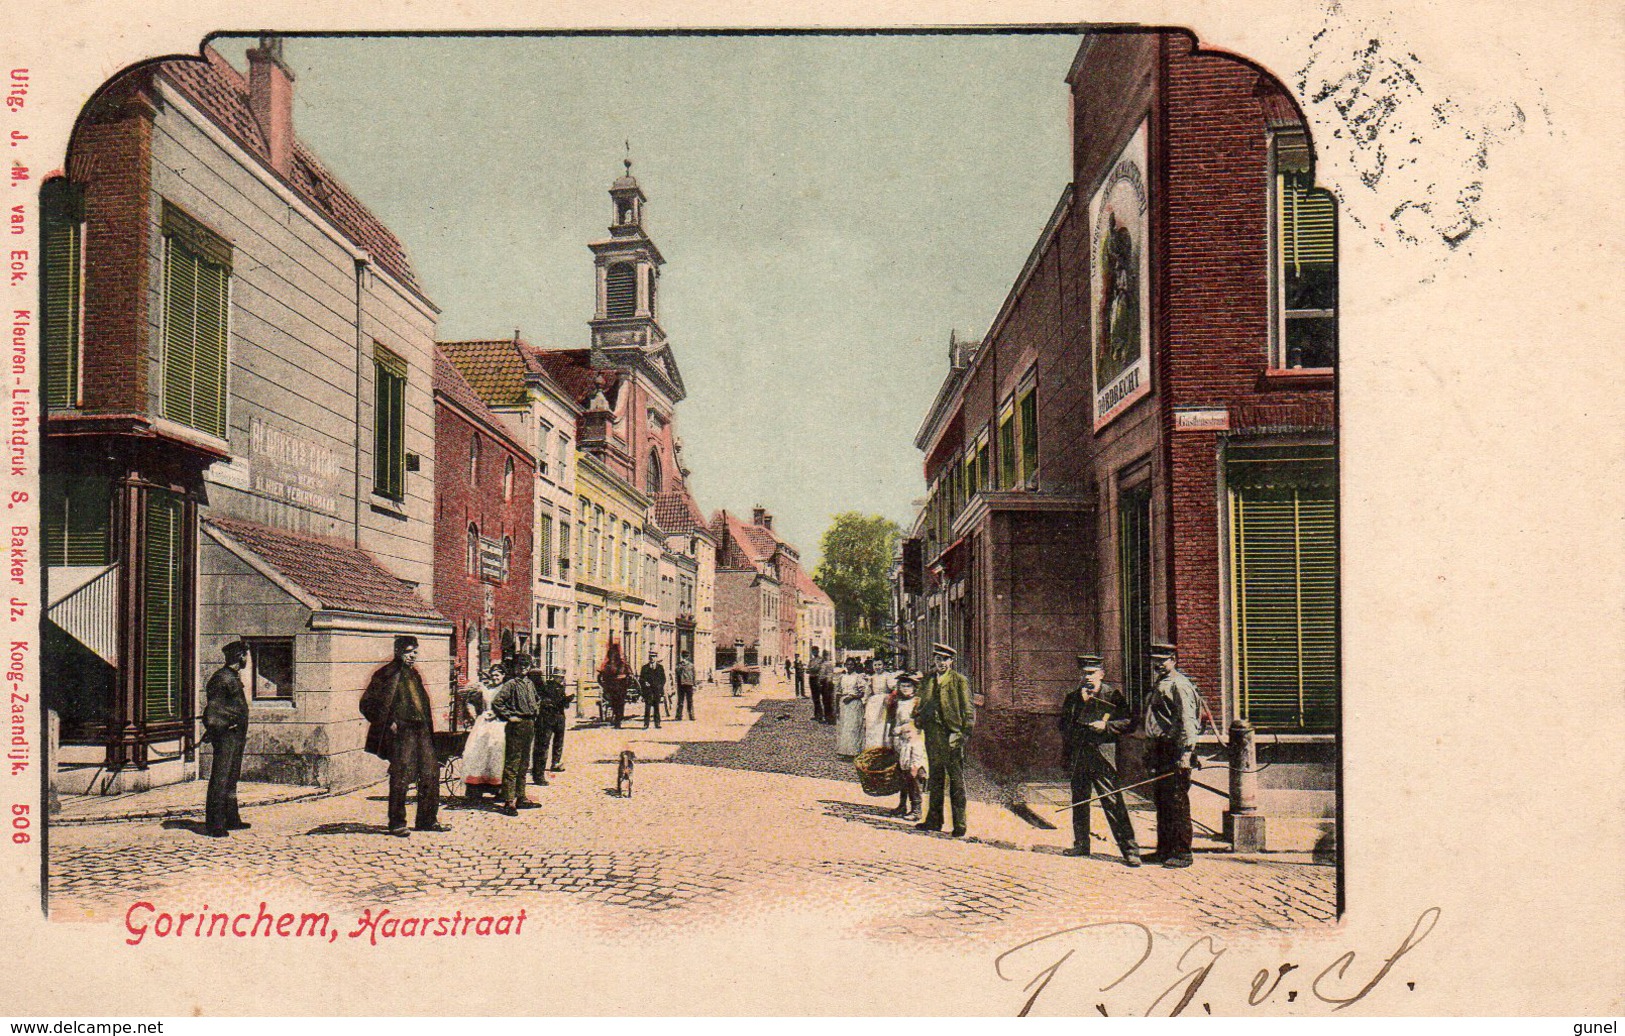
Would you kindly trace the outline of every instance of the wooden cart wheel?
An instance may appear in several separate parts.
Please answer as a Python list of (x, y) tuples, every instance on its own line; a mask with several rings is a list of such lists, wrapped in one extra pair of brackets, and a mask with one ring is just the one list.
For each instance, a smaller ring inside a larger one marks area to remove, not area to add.
[(461, 756), (455, 756), (446, 760), (441, 769), (441, 781), (444, 792), (453, 795), (462, 794), (463, 765)]

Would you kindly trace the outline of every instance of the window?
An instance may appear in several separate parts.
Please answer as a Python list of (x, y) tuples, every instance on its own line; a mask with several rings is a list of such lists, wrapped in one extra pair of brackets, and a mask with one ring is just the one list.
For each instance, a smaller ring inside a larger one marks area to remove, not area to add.
[(662, 468), (659, 453), (657, 447), (651, 447), (648, 457), (646, 472), (645, 490), (651, 495), (661, 493), (663, 485)]
[(504, 461), (503, 480), (503, 492), (504, 500), (511, 500), (513, 495), (515, 467), (513, 457), (507, 456)]
[(110, 562), (110, 484), (106, 478), (70, 475), (65, 477), (43, 480), (42, 522), (43, 526), (45, 564), (49, 566), (102, 566)]
[(502, 568), (500, 581), (506, 582), (511, 574), (512, 540), (510, 536), (504, 535), (502, 542)]
[(976, 449), (975, 472), (974, 484), (978, 492), (991, 488), (991, 469), (989, 453), (989, 438), (985, 430), (979, 438)]
[(477, 575), (479, 570), (479, 530), (477, 524), (469, 523), (467, 530), (467, 574), (472, 575)]
[(469, 482), (471, 488), (477, 488), (479, 477), (479, 464), (481, 448), (481, 443), (477, 435), (470, 439), (469, 458)]
[(653, 266), (649, 266), (647, 270), (647, 287), (648, 311), (651, 316), (655, 315), (655, 308), (658, 278), (658, 274)]
[(292, 702), (294, 689), (293, 676), (294, 644), (292, 638), (245, 638), (250, 649), (247, 665), (242, 675), (245, 686), (249, 689), (251, 700), (258, 702)]
[(567, 575), (570, 564), (570, 528), (568, 516), (561, 516), (558, 525), (558, 558), (561, 577)]
[(1018, 417), (1021, 428), (1021, 468), (1023, 485), (1035, 485), (1038, 465), (1038, 422), (1036, 406), (1036, 392), (1034, 387), (1028, 387), (1021, 396), (1018, 405)]
[(1272, 292), (1276, 313), (1270, 366), (1279, 369), (1331, 369), (1337, 362), (1337, 270), (1335, 201), (1328, 190), (1314, 188), (1311, 156), (1307, 138), (1301, 131), (1275, 134), (1272, 140), (1273, 177), (1271, 198), (1275, 239), (1272, 266)]
[(41, 337), (47, 406), (52, 408), (77, 407), (80, 402), (84, 218), (81, 192), (62, 180), (52, 180), (42, 191), (41, 277), (42, 281)]
[(377, 494), (396, 501), (404, 500), (405, 462), (404, 433), (407, 366), (403, 358), (376, 344), (374, 351), (375, 381), (374, 440), (374, 490)]
[(1336, 729), (1339, 696), (1337, 641), (1337, 510), (1335, 468), (1331, 446), (1239, 446), (1231, 446), (1225, 461), (1229, 506), (1232, 616), (1232, 654), (1238, 711), (1261, 731), (1295, 733), (1327, 733)]
[(180, 495), (154, 488), (147, 490), (144, 512), (145, 535), (142, 588), (144, 609), (143, 710), (148, 723), (174, 722), (180, 720), (183, 677), (181, 669), (182, 639), (186, 632), (182, 568), (187, 553), (184, 532), (184, 501)]
[(606, 316), (610, 319), (630, 318), (636, 316), (637, 304), (637, 275), (635, 267), (628, 263), (617, 263), (608, 267), (606, 274)]
[(537, 462), (537, 473), (544, 477), (548, 477), (550, 473), (550, 465), (549, 460), (553, 446), (552, 441), (552, 427), (544, 420), (539, 420), (538, 429), (536, 454)]
[(161, 415), (165, 418), (222, 439), (226, 436), (228, 312), (231, 247), (176, 207), (164, 202), (162, 222), (165, 236)]
[(556, 440), (557, 453), (556, 457), (558, 476), (562, 481), (567, 475), (570, 444), (569, 439), (561, 433)]
[(553, 572), (552, 545), (554, 523), (551, 516), (542, 515), (538, 523), (535, 553), (539, 576), (551, 579)]
[(1000, 415), (998, 430), (999, 479), (998, 488), (1006, 490), (1014, 487), (1017, 481), (1017, 465), (1016, 442), (1013, 411), (1007, 410)]

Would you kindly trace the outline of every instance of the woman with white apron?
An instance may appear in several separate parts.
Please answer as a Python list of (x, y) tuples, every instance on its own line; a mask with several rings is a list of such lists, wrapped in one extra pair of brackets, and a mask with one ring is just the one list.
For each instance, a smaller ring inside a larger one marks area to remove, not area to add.
[(840, 677), (838, 719), (835, 754), (844, 758), (854, 758), (863, 748), (864, 701), (868, 678), (857, 671), (855, 662), (851, 670)]

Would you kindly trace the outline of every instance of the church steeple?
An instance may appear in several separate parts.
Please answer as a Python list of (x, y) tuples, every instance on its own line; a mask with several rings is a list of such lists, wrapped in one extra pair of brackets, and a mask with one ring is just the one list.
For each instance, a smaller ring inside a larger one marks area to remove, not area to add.
[(683, 397), (684, 391), (659, 320), (658, 287), (663, 257), (649, 237), (644, 224), (647, 198), (633, 173), (629, 148), (624, 174), (613, 182), (608, 191), (612, 202), (612, 220), (608, 238), (590, 243), (596, 267), (596, 301), (594, 318), (589, 322), (594, 363), (606, 366), (628, 367), (637, 362), (634, 352), (643, 356), (642, 366), (656, 373), (674, 403)]

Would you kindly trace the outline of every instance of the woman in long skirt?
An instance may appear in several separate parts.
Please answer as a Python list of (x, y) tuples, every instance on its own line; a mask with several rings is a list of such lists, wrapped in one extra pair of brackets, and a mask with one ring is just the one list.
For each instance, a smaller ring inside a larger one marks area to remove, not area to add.
[(867, 685), (867, 677), (857, 672), (855, 664), (852, 670), (840, 676), (838, 722), (836, 734), (836, 755), (845, 758), (853, 758), (863, 749), (864, 701)]
[(466, 798), (471, 802), (480, 800), (487, 791), (495, 792), (501, 788), (505, 758), (506, 724), (491, 711), (487, 701), (483, 711), (472, 726), (465, 744), (462, 759), (462, 767)]
[(889, 697), (895, 689), (895, 682), (882, 668), (868, 678), (868, 687), (864, 701), (864, 725), (863, 748), (867, 750), (884, 746), (887, 742), (887, 714)]

